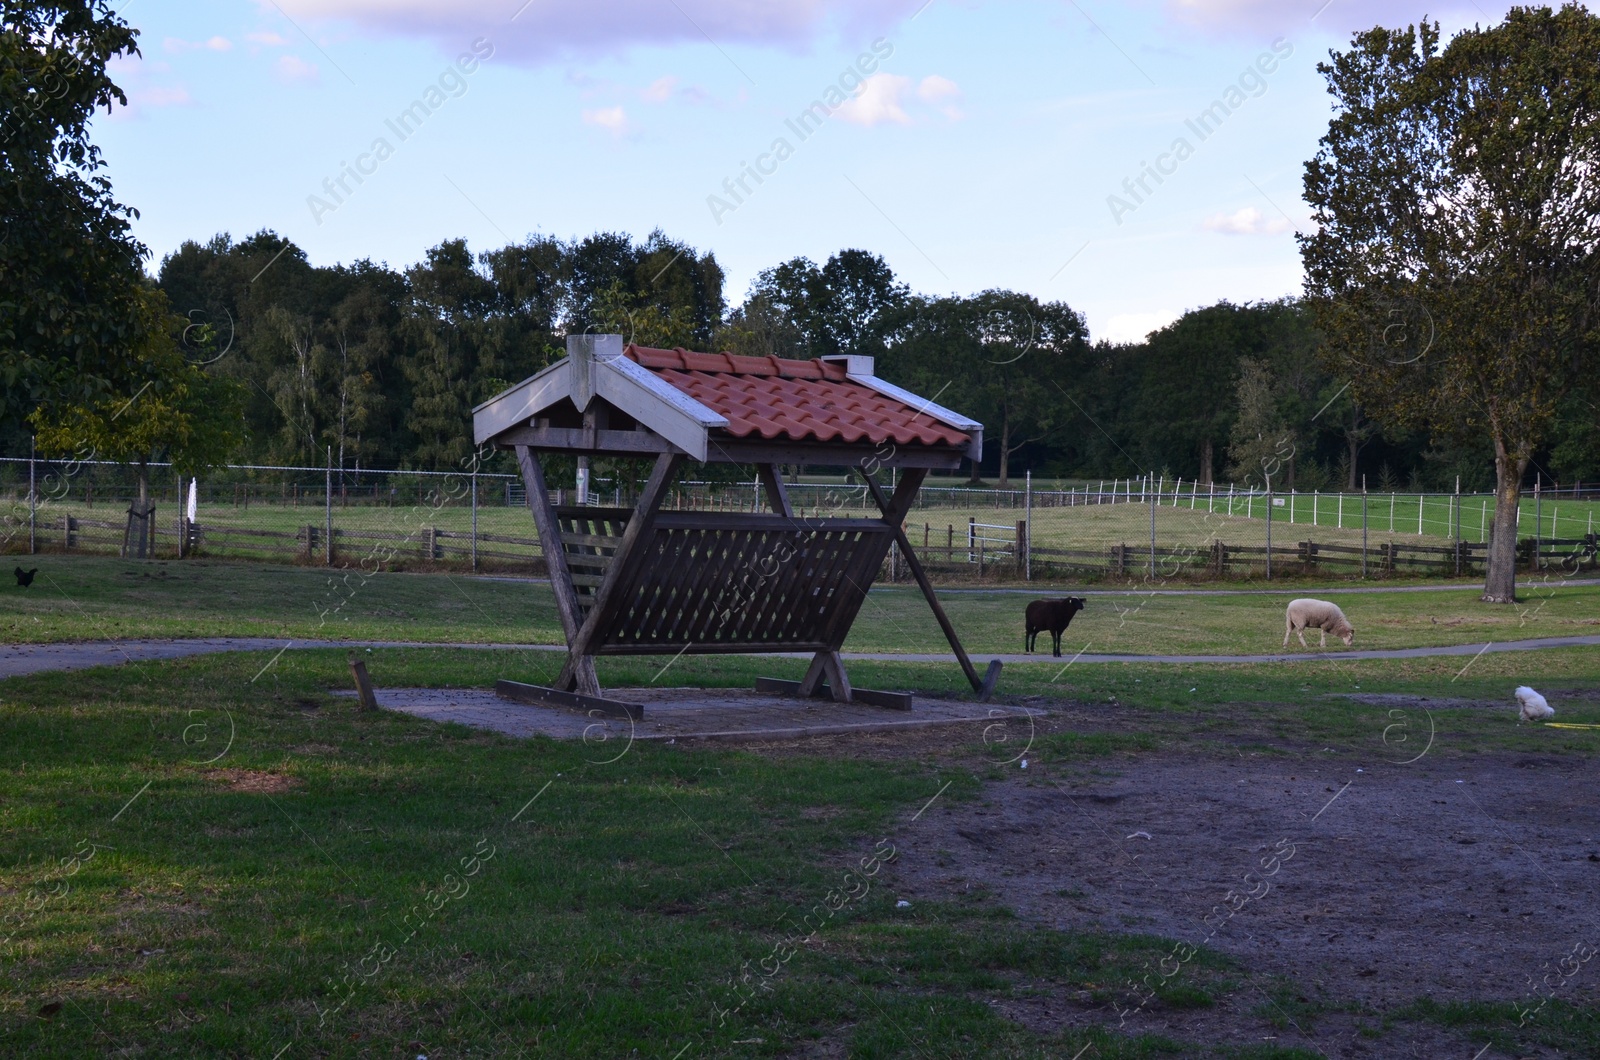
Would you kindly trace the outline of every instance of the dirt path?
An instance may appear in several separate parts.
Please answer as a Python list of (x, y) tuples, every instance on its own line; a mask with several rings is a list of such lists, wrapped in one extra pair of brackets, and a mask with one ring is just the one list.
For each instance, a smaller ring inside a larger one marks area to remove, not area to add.
[[(1536, 985), (1578, 946), (1600, 947), (1600, 828), (1595, 818), (1600, 762), (1575, 755), (1431, 755), (1404, 766), (1326, 749), (1282, 757), (1149, 756), (1096, 760), (1049, 770), (1013, 770), (977, 804), (942, 808), (906, 835), (893, 869), (896, 894), (906, 900), (991, 901), (1034, 923), (1072, 931), (1143, 932), (1210, 947), (1237, 958), (1248, 973), (1289, 976), (1291, 1000), (1270, 998), (1259, 986), (1226, 992), (1213, 1008), (1184, 1010), (1156, 1002), (1129, 1014), (1122, 1033), (1151, 1032), (1245, 1048), (1268, 1038), (1330, 1057), (1440, 1055), (1470, 1056), (1477, 1047), (1435, 1025), (1410, 1022), (1376, 1041), (1360, 1032), (1379, 1026), (1383, 1012), (1422, 999), (1540, 1004)], [(1120, 1022), (1111, 1005), (1085, 995), (1019, 1003), (1009, 1016), (1039, 1030)], [(1551, 979), (1561, 1000), (1581, 1005), (1600, 1002), (1600, 961)], [(1229, 916), (1229, 891), (1246, 897)], [(1125, 1007), (1137, 1005), (1131, 982), (1126, 987)], [(1273, 1015), (1290, 1016), (1292, 1025), (1273, 1027)]]
[[(106, 641), (0, 645), (0, 679), (39, 672), (71, 670), (224, 652), (324, 648), (446, 648), (485, 650), (557, 652), (566, 650), (561, 645), (307, 640), (297, 641), (262, 638), (200, 638), (180, 640), (137, 639)], [(1398, 659), (1434, 656), (1470, 656), (1486, 653), (1538, 650), (1577, 646), (1600, 646), (1600, 636), (1539, 638), (1491, 643), (1368, 651), (1313, 651), (1257, 655), (1157, 655), (1081, 654), (1058, 659), (1046, 654), (1004, 654), (982, 658), (997, 658), (1009, 665), (1029, 663), (1063, 665), (1069, 660), (1080, 663), (1239, 664), (1328, 660)], [(843, 653), (846, 660), (954, 663), (953, 655), (941, 653)], [(809, 658), (809, 653), (773, 652), (766, 657)]]

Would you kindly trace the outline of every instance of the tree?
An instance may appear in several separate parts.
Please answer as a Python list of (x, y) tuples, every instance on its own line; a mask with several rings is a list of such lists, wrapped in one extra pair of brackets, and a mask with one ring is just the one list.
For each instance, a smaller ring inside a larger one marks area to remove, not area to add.
[(234, 383), (208, 375), (202, 367), (185, 359), (176, 339), (184, 319), (171, 314), (164, 294), (152, 288), (143, 288), (136, 309), (140, 318), (133, 322), (144, 339), (131, 353), (126, 369), (130, 382), (139, 384), (126, 395), (99, 395), (85, 402), (42, 406), (30, 416), (42, 453), (83, 458), (89, 452), (101, 458), (137, 465), (138, 497), (129, 519), (139, 519), (139, 534), (132, 538), (137, 558), (149, 558), (149, 463), (166, 454), (180, 475), (192, 475), (223, 462), (242, 439), (240, 390)]
[[(1079, 415), (1058, 387), (1081, 372), (1087, 359), (1087, 333), (1083, 318), (1064, 303), (1040, 303), (1029, 295), (995, 289), (966, 298), (913, 299), (883, 325), (892, 332), (892, 342), (886, 354), (886, 376), (986, 424), (986, 444), (993, 443), (997, 452), (999, 484), (1007, 487), (1012, 456), (1020, 449), (1043, 440)], [(974, 460), (971, 480), (977, 481), (982, 467)]]
[(1566, 380), (1594, 371), (1593, 327), (1600, 268), (1600, 20), (1573, 4), (1553, 13), (1549, 8), (1514, 8), (1501, 25), (1462, 32), (1441, 51), (1438, 24), (1395, 30), (1377, 28), (1355, 36), (1352, 48), (1319, 67), (1339, 108), (1315, 157), (1306, 166), (1305, 191), (1319, 230), (1299, 238), (1307, 285), (1334, 364), (1350, 376), (1358, 401), (1387, 428), (1420, 428), (1442, 441), (1487, 438), (1494, 446), (1497, 502), (1483, 600), (1514, 602), (1517, 512), (1528, 463), (1550, 430)]
[(147, 316), (139, 311), (145, 249), (129, 232), (129, 221), (137, 212), (114, 201), (99, 150), (88, 138), (88, 123), (96, 109), (127, 101), (106, 70), (111, 58), (137, 54), (134, 31), (111, 11), (106, 0), (9, 0), (0, 11), (0, 268), (0, 421), (16, 422), (41, 404), (65, 401), (94, 406), (124, 391), (130, 379), (128, 352), (150, 338), (138, 330)]
[(1245, 358), (1240, 361), (1236, 390), (1236, 414), (1229, 436), (1230, 464), (1226, 473), (1233, 480), (1270, 489), (1274, 480), (1293, 458), (1298, 442), (1297, 432), (1286, 422), (1279, 408), (1279, 382), (1270, 364), (1261, 359)]

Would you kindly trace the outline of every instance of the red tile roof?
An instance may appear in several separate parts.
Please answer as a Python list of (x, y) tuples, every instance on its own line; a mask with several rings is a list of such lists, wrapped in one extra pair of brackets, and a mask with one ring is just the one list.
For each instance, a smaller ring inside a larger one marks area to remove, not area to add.
[(855, 443), (967, 447), (967, 433), (937, 420), (917, 408), (849, 380), (844, 366), (819, 360), (796, 360), (649, 348), (629, 344), (624, 355), (730, 421), (725, 431), (733, 437)]

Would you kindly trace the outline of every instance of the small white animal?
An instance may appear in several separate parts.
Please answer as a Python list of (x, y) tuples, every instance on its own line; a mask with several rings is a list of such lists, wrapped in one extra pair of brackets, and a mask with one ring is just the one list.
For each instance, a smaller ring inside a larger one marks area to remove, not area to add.
[(1514, 694), (1520, 705), (1520, 720), (1527, 721), (1545, 720), (1554, 717), (1555, 712), (1542, 695), (1528, 686), (1519, 686)]
[(1307, 647), (1303, 631), (1307, 628), (1318, 629), (1321, 634), (1320, 646), (1326, 646), (1326, 636), (1330, 632), (1344, 641), (1347, 647), (1352, 643), (1355, 631), (1339, 607), (1331, 602), (1307, 598), (1300, 598), (1289, 602), (1286, 612), (1286, 629), (1282, 646), (1287, 647), (1291, 633), (1297, 635), (1303, 647)]

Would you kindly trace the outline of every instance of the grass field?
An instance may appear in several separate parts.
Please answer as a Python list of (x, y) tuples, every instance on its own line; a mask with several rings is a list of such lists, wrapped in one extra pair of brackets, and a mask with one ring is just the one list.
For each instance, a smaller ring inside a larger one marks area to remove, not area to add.
[[(613, 762), (580, 744), (514, 740), (384, 712), (363, 716), (325, 690), (346, 680), (342, 651), (285, 654), (263, 676), (264, 652), (0, 682), (0, 900), (3, 904), (0, 1052), (8, 1056), (317, 1057), (515, 1055), (582, 1058), (844, 1055), (855, 1057), (1241, 1057), (1281, 1060), (1317, 1054), (1264, 1042), (1242, 1052), (1096, 1023), (1045, 1036), (1001, 1015), (1003, 1003), (1079, 995), (1109, 1011), (1174, 943), (1135, 931), (1087, 933), (1028, 926), (984, 896), (902, 907), (876, 874), (931, 798), (972, 803), (1001, 772), (1001, 758), (980, 743), (951, 738), (908, 757), (839, 757), (637, 745)], [(1155, 753), (1269, 755), (1295, 761), (1313, 749), (1368, 754), (1383, 743), (1373, 712), (1321, 694), (1344, 688), (1433, 691), (1456, 675), (1452, 694), (1501, 698), (1521, 660), (1487, 655), (1462, 676), (1458, 659), (1259, 667), (1100, 667), (1019, 669), (1012, 693), (1115, 703), (1120, 724), (1103, 732), (1043, 734), (1030, 750), (1034, 771), (1114, 769)], [(1466, 1009), (1417, 1001), (1389, 1012), (1331, 999), (1362, 1016), (1373, 1055), (1410, 1026), (1450, 1027), (1521, 1054), (1539, 1045), (1592, 1056), (1600, 1037), (1593, 1013), (1558, 1000), (1529, 1031), (1518, 1027), (1512, 997)], [(1265, 977), (1247, 963), (1202, 947), (1182, 977), (1161, 987), (1155, 1010), (1205, 1009), (1226, 995), (1308, 996), (1312, 986)], [(1593, 755), (1600, 732), (1539, 732), (1478, 714), (1440, 715), (1442, 753), (1493, 748), (1550, 756)], [(503, 674), (507, 660), (440, 649), (375, 651), (373, 668), (384, 685), (484, 685)], [(669, 681), (734, 687), (800, 662), (685, 658)], [(949, 666), (859, 663), (862, 684), (948, 691)], [(1593, 652), (1552, 651), (1539, 659), (1549, 689), (1595, 684)], [(602, 660), (601, 679), (611, 685), (649, 682), (650, 660)], [(1598, 705), (1569, 713), (1573, 721), (1600, 722)]]
[[(448, 574), (381, 573), (374, 575), (283, 565), (196, 560), (144, 563), (92, 556), (38, 557), (40, 572), (32, 589), (0, 588), (0, 635), (16, 643), (130, 637), (258, 636), (291, 639), (345, 639), (558, 644), (562, 637), (548, 586), (540, 581), (500, 580)], [(1575, 585), (1556, 577), (1522, 581), (1523, 603), (1509, 607), (1482, 604), (1477, 589), (1346, 594), (1337, 597), (1357, 630), (1356, 648), (1402, 648), (1600, 633), (1600, 586)], [(1140, 654), (1258, 654), (1280, 650), (1287, 593), (1201, 596), (1134, 591), (1092, 595), (1063, 638), (1064, 650)], [(945, 643), (923, 597), (912, 587), (874, 588), (845, 646), (847, 652), (943, 652)], [(974, 654), (1022, 652), (1024, 593), (962, 589), (941, 597), (967, 649)], [(1053, 596), (1068, 591), (1058, 586), (1039, 593)], [(1295, 596), (1315, 592), (1297, 585)]]

